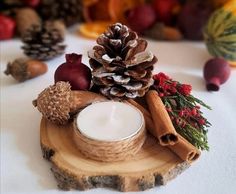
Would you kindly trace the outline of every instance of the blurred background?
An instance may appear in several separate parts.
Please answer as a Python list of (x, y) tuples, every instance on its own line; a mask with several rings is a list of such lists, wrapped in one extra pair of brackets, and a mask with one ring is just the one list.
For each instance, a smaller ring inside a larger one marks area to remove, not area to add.
[[(186, 40), (197, 41), (204, 40), (210, 54), (217, 57), (222, 57), (229, 61), (231, 65), (236, 65), (236, 8), (236, 0), (65, 0), (0, 0), (0, 40), (10, 39), (14, 37), (22, 38), (23, 42), (28, 44), (28, 48), (24, 47), (26, 55), (33, 46), (39, 44), (37, 39), (50, 36), (52, 42), (59, 42), (63, 39), (65, 30), (72, 26), (75, 27), (76, 34), (91, 39), (96, 39), (99, 35), (105, 31), (110, 24), (118, 22), (125, 24), (140, 35), (153, 40), (176, 41)], [(50, 33), (55, 30), (55, 28), (59, 29), (60, 33), (52, 37)], [(62, 53), (62, 48), (58, 47), (56, 53)], [(56, 25), (51, 23), (46, 25), (48, 21), (53, 22), (57, 21)], [(39, 32), (39, 27), (44, 29)], [(57, 26), (54, 28), (48, 26)], [(32, 29), (32, 26), (37, 26)]]
[[(88, 38), (96, 38), (100, 33), (104, 31), (109, 24), (116, 22), (121, 22), (128, 25), (132, 29), (143, 35), (153, 39), (164, 40), (179, 40), (183, 39), (194, 40), (203, 40), (203, 28), (213, 11), (223, 6), (228, 0), (65, 0), (1, 0), (0, 7), (1, 14), (8, 16), (16, 20), (17, 25), (29, 25), (26, 23), (37, 23), (38, 18), (32, 17), (26, 17), (27, 21), (22, 22), (18, 21), (21, 18), (25, 19), (22, 14), (28, 13), (26, 9), (32, 9), (39, 16), (42, 21), (51, 20), (62, 20), (67, 27), (79, 23), (84, 24), (79, 28), (79, 32), (84, 36)], [(21, 12), (21, 17), (16, 17), (18, 12), (23, 9), (26, 11)], [(18, 31), (22, 27), (17, 26)]]

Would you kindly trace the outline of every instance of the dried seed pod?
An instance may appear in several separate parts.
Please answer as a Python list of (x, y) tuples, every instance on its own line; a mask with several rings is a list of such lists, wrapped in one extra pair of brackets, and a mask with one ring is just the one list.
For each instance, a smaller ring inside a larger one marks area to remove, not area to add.
[(11, 76), (17, 80), (17, 81), (22, 82), (29, 79), (36, 77), (43, 74), (47, 72), (47, 65), (44, 63), (40, 61), (31, 59), (24, 58), (20, 58), (13, 61), (14, 62), (9, 62), (7, 65), (7, 69), (3, 72), (7, 75), (13, 75)]
[(70, 118), (70, 115), (77, 113), (79, 110), (94, 102), (102, 101), (106, 101), (107, 99), (103, 96), (92, 92), (86, 91), (71, 91), (71, 86), (68, 82), (60, 81), (53, 85), (52, 85), (43, 90), (39, 95), (37, 99), (33, 101), (33, 105), (38, 108), (38, 109), (46, 119), (56, 124), (66, 124)]

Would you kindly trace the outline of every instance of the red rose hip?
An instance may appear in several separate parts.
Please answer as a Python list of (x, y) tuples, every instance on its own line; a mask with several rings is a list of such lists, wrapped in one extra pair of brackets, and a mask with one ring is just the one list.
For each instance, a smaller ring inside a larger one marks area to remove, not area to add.
[(230, 66), (228, 62), (222, 58), (213, 58), (206, 62), (205, 66), (204, 67), (204, 77), (206, 81), (206, 87), (208, 91), (218, 91), (220, 87), (221, 84), (225, 83), (228, 79), (231, 71)]
[(73, 53), (71, 54), (66, 54), (66, 62), (60, 65), (56, 70), (54, 76), (55, 83), (59, 81), (67, 81), (70, 83), (72, 91), (73, 90), (87, 90), (90, 88), (91, 80), (92, 77), (90, 68), (81, 62), (82, 58), (82, 55), (78, 55), (78, 54)]

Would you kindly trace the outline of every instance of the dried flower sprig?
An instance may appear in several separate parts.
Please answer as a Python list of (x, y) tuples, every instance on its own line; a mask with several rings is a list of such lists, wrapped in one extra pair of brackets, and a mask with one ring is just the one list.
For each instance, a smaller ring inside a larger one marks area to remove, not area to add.
[(156, 89), (163, 102), (175, 128), (177, 132), (185, 138), (192, 144), (196, 147), (202, 150), (209, 150), (207, 138), (207, 127), (212, 126), (203, 115), (203, 114), (200, 110), (200, 105), (208, 109), (212, 109), (202, 101), (192, 95), (191, 96), (192, 86), (187, 84), (182, 84), (179, 82), (172, 80), (170, 77), (163, 73), (160, 73), (153, 76), (154, 82), (153, 88)]

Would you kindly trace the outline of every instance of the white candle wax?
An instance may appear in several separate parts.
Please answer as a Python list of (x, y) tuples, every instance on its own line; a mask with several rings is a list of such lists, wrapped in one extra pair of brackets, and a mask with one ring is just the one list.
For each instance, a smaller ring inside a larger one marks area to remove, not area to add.
[(123, 140), (132, 136), (138, 133), (138, 131), (143, 127), (144, 119), (142, 113), (136, 108), (130, 105), (119, 102), (109, 101), (107, 102), (101, 102), (93, 104), (87, 107), (80, 112), (77, 117), (77, 127), (83, 135), (92, 139), (104, 141), (118, 141)]

